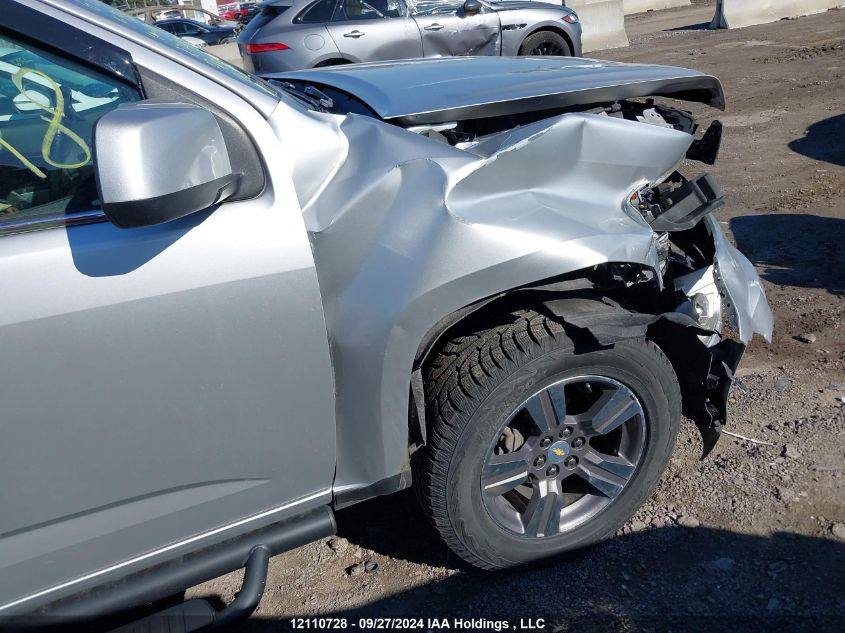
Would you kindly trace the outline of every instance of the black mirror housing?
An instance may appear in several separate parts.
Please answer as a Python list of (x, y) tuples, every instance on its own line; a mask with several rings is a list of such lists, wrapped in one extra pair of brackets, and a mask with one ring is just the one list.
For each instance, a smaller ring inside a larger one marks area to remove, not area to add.
[(478, 0), (465, 0), (463, 6), (463, 10), (466, 15), (481, 13), (483, 7), (482, 3)]

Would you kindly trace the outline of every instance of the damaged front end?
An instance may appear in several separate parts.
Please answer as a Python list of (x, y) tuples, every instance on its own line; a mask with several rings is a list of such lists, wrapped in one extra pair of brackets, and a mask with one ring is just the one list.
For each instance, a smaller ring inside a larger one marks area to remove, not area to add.
[[(571, 295), (543, 301), (544, 306), (566, 323), (570, 337), (586, 350), (612, 345), (624, 339), (646, 337), (656, 342), (671, 360), (681, 386), (684, 414), (696, 423), (703, 437), (703, 458), (713, 449), (726, 422), (728, 393), (735, 380), (735, 372), (750, 338), (756, 333), (771, 342), (773, 318), (760, 281), (751, 263), (728, 243), (712, 213), (708, 212), (691, 225), (686, 219), (673, 226), (665, 219), (655, 237), (658, 247), (658, 266), (654, 273), (640, 266), (616, 264), (596, 268)], [(559, 283), (539, 288), (556, 290), (565, 286)], [(705, 200), (700, 206), (712, 205), (712, 200)]]
[[(664, 231), (658, 238), (669, 243), (668, 263), (664, 274), (677, 303), (672, 313), (666, 313), (651, 333), (672, 360), (684, 394), (684, 413), (697, 424), (702, 434), (705, 456), (712, 450), (727, 419), (728, 392), (735, 379), (735, 372), (749, 340), (756, 332), (771, 342), (773, 327), (773, 317), (758, 275), (749, 261), (728, 243), (715, 217), (708, 210), (691, 228), (677, 228), (662, 223)], [(695, 328), (697, 336), (691, 336)]]
[[(724, 205), (724, 196), (712, 177), (706, 174), (689, 181), (676, 171), (663, 182), (640, 189), (629, 198), (629, 205), (641, 213), (664, 246), (661, 275), (681, 299), (673, 314), (689, 318), (687, 325), (700, 328), (704, 331), (695, 338), (672, 335), (672, 330), (683, 324), (683, 319), (672, 319), (673, 326), (656, 328), (663, 348), (672, 359), (684, 392), (684, 414), (696, 422), (702, 434), (705, 456), (712, 450), (726, 421), (728, 392), (735, 379), (735, 372), (749, 340), (756, 332), (770, 342), (773, 330), (773, 316), (760, 280), (752, 264), (728, 242), (712, 212)], [(725, 324), (736, 338), (724, 337)], [(712, 163), (709, 154), (703, 162)], [(716, 120), (703, 140), (717, 124)], [(694, 156), (699, 148), (692, 148)]]
[[(338, 457), (336, 484), (348, 491), (408, 469), (408, 435), (395, 432), (397, 421), (409, 418), (409, 377), (447, 329), (468, 315), (517, 296), (557, 312), (565, 326), (601, 345), (626, 337), (647, 335), (657, 341), (671, 358), (684, 388), (684, 410), (703, 430), (709, 451), (726, 419), (725, 402), (740, 355), (755, 332), (770, 340), (773, 318), (753, 265), (728, 243), (712, 213), (724, 203), (722, 193), (709, 175), (686, 178), (676, 168), (685, 159), (712, 165), (718, 153), (722, 126), (715, 121), (701, 135), (691, 113), (654, 101), (655, 95), (724, 108), (722, 87), (716, 78), (682, 68), (556, 58), (448, 58), (359, 65), (299, 72), (270, 78), (303, 107), (279, 109), (272, 120), (291, 160), (292, 177), (311, 239), (323, 300), (337, 384), (338, 445), (352, 447)], [(739, 339), (734, 342), (722, 328), (725, 320)], [(383, 445), (360, 439), (384, 437)]]
[[(696, 422), (702, 434), (705, 457), (713, 448), (727, 419), (727, 396), (747, 343), (756, 332), (771, 342), (773, 317), (760, 280), (751, 262), (729, 243), (713, 213), (725, 204), (724, 195), (713, 177), (706, 173), (689, 179), (673, 168), (670, 174), (652, 178), (632, 191), (623, 204), (624, 213), (649, 226), (656, 254), (652, 267), (614, 261), (596, 268), (597, 274), (587, 276), (593, 285), (589, 293), (610, 309), (595, 309), (595, 302), (581, 313), (570, 298), (545, 303), (564, 321), (589, 333), (599, 345), (608, 345), (624, 337), (646, 336), (657, 341), (672, 360), (682, 386), (685, 415)], [(624, 101), (593, 107), (586, 114), (647, 125), (683, 133), (689, 146), (682, 158), (712, 165), (718, 156), (722, 127), (717, 120), (696, 140), (698, 126), (690, 113), (648, 100)], [(503, 141), (513, 142), (518, 131), (498, 132), (482, 140), (457, 141), (454, 145), (487, 154), (483, 147)], [(667, 136), (665, 158), (678, 148), (669, 144), (680, 136)], [(602, 185), (613, 182), (610, 165)], [(581, 140), (586, 144), (592, 138), (585, 127)], [(579, 158), (590, 157), (590, 151), (582, 145)], [(657, 144), (656, 138), (643, 142), (644, 149)], [(442, 129), (435, 134), (450, 134)]]
[[(659, 263), (653, 277), (637, 269), (633, 276), (625, 264), (610, 266), (617, 278), (590, 290), (603, 296), (599, 303), (568, 299), (546, 302), (547, 307), (571, 325), (581, 329), (598, 345), (610, 345), (621, 339), (646, 336), (657, 342), (672, 361), (682, 387), (684, 414), (696, 423), (702, 433), (704, 457), (713, 449), (726, 422), (728, 392), (735, 379), (735, 372), (749, 340), (757, 333), (771, 343), (773, 318), (762, 284), (752, 264), (728, 242), (712, 212), (724, 205), (724, 195), (708, 173), (689, 180), (676, 171), (660, 182), (644, 186), (631, 194), (625, 205), (627, 213), (639, 213), (654, 233)], [(647, 291), (649, 283), (660, 287), (657, 293)]]

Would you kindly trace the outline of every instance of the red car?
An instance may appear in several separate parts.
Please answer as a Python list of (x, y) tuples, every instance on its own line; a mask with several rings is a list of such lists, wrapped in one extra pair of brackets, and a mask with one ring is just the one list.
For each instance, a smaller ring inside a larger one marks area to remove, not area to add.
[(238, 3), (231, 5), (224, 5), (225, 9), (219, 12), (219, 16), (224, 19), (229, 20), (236, 21), (247, 18), (251, 18), (259, 9), (257, 3)]

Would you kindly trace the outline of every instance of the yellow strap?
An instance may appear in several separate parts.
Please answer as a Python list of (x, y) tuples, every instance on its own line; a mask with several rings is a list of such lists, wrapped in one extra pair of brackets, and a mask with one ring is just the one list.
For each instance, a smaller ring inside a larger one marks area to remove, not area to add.
[[(54, 93), (56, 100), (56, 106), (54, 110), (31, 99), (29, 101), (52, 116), (50, 118), (42, 116), (41, 119), (48, 123), (48, 128), (44, 136), (42, 144), (42, 156), (49, 165), (62, 169), (76, 169), (85, 165), (91, 160), (91, 153), (90, 149), (81, 137), (61, 123), (64, 113), (64, 97), (57, 82), (44, 73), (33, 69), (21, 68), (13, 77), (13, 82), (21, 95), (27, 96), (23, 85), (25, 75), (32, 73), (45, 79), (49, 84)], [(50, 154), (54, 140), (60, 131), (76, 143), (85, 154), (84, 160), (76, 163), (59, 163), (53, 160)]]
[[(43, 72), (27, 68), (20, 68), (12, 78), (14, 84), (20, 93), (34, 105), (48, 113), (50, 117), (43, 116), (39, 117), (49, 124), (42, 141), (41, 153), (47, 164), (60, 169), (77, 169), (87, 164), (91, 159), (91, 150), (81, 137), (61, 123), (64, 113), (64, 97), (57, 82)], [(37, 75), (46, 80), (54, 93), (57, 105), (54, 109), (43, 105), (30, 98), (26, 93), (23, 85), (24, 77), (30, 73)], [(52, 146), (59, 132), (67, 136), (78, 145), (85, 155), (84, 160), (74, 163), (59, 163), (52, 159), (51, 152)], [(28, 169), (41, 179), (47, 178), (46, 174), (0, 136), (0, 145), (8, 150)]]

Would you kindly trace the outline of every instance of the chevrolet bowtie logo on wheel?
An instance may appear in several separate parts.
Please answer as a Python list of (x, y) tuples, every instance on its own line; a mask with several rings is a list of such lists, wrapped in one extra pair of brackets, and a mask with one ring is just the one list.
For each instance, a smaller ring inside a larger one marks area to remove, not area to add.
[(554, 448), (552, 452), (557, 456), (561, 457), (565, 456), (566, 452), (563, 449), (559, 448)]

